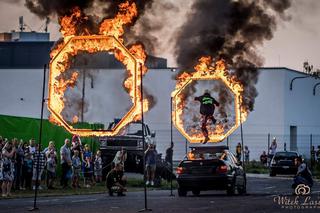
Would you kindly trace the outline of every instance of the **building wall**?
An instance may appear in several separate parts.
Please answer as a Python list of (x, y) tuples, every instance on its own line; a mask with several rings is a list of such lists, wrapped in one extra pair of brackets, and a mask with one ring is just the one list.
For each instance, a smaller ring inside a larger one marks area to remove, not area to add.
[[(292, 90), (289, 89), (290, 81), (295, 77), (302, 77), (307, 75), (295, 72), (286, 72), (285, 85), (284, 92), (285, 90), (285, 125), (284, 123), (285, 130), (284, 135), (290, 135), (290, 126), (297, 126), (297, 150), (302, 153), (308, 156), (310, 151), (310, 134), (313, 134), (312, 139), (312, 143), (316, 146), (320, 145), (320, 119), (319, 121), (320, 98), (319, 87), (316, 94), (317, 95), (313, 95), (313, 88), (315, 84), (319, 82), (319, 80), (312, 78), (308, 78), (298, 79), (293, 82), (293, 86)], [(288, 143), (290, 139), (288, 136)]]
[[(254, 111), (250, 113), (246, 121), (243, 125), (244, 144), (249, 146), (252, 159), (257, 159), (263, 150), (267, 151), (268, 143), (268, 133), (272, 139), (276, 135), (278, 142), (278, 149), (283, 149), (286, 142), (289, 150), (290, 138), (290, 125), (296, 125), (298, 129), (298, 151), (302, 152), (305, 156), (308, 156), (308, 151), (310, 134), (314, 134), (313, 143), (320, 146), (320, 137), (316, 135), (320, 133), (320, 121), (317, 113), (320, 106), (319, 91), (318, 95), (313, 96), (312, 91), (312, 87), (316, 81), (310, 78), (299, 80), (294, 83), (293, 91), (289, 91), (289, 84), (292, 78), (299, 75), (304, 75), (287, 69), (261, 69), (260, 77), (257, 86), (259, 94), (257, 98)], [(0, 69), (0, 114), (36, 118), (40, 116), (43, 69)], [(165, 153), (165, 149), (170, 145), (170, 95), (175, 86), (175, 82), (172, 77), (176, 74), (167, 69), (150, 69), (144, 79), (144, 84), (148, 92), (156, 98), (156, 103), (150, 112), (146, 113), (145, 119), (152, 130), (156, 130), (157, 134), (157, 147), (159, 152)], [(93, 122), (97, 120), (106, 122), (113, 117), (118, 115), (113, 116), (116, 111), (125, 111), (127, 104), (121, 104), (123, 100), (127, 101), (125, 92), (121, 95), (108, 88), (119, 88), (116, 90), (121, 90), (120, 84), (123, 78), (123, 73), (116, 69), (112, 70), (100, 70), (99, 75), (95, 76), (94, 87), (86, 86), (86, 98), (92, 103), (100, 103), (102, 96), (104, 101), (101, 105), (97, 104), (85, 114), (85, 119)], [(185, 155), (186, 142), (179, 132), (173, 128), (174, 156), (175, 161), (180, 159)], [(239, 128), (229, 137), (228, 142), (233, 152), (237, 143), (241, 141)], [(90, 85), (90, 79), (87, 79), (85, 84)], [(48, 111), (45, 109), (45, 116), (48, 117)], [(221, 144), (228, 144), (226, 140)]]
[[(43, 69), (0, 69), (0, 114), (34, 118), (40, 118), (41, 103), (42, 91), (43, 73)], [(48, 111), (45, 109), (45, 115), (48, 116)]]

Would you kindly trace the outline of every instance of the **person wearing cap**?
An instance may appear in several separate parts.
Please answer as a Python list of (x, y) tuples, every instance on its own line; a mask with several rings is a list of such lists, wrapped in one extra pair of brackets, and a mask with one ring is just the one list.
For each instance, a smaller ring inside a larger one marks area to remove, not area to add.
[(205, 90), (204, 94), (202, 96), (196, 97), (195, 97), (194, 101), (199, 101), (201, 105), (200, 104), (200, 108), (201, 120), (202, 120), (201, 125), (201, 129), (205, 139), (203, 142), (204, 144), (208, 142), (210, 138), (209, 138), (207, 126), (208, 121), (211, 120), (214, 125), (216, 122), (216, 120), (213, 115), (215, 110), (215, 106), (219, 107), (219, 104), (210, 94), (209, 90)]

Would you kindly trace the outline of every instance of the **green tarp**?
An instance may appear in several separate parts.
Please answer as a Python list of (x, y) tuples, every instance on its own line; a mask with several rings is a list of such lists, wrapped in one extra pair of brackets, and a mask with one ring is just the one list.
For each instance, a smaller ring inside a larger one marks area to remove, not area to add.
[[(32, 137), (39, 143), (39, 137), (40, 119), (10, 116), (4, 115), (0, 115), (0, 135), (4, 138), (12, 139), (17, 138), (18, 140), (22, 139), (25, 141), (29, 141)], [(62, 127), (57, 126), (51, 123), (47, 120), (43, 120), (42, 145), (43, 148), (46, 147), (51, 140), (55, 141), (57, 152), (63, 144), (65, 139), (67, 138), (71, 139), (72, 135), (69, 133)], [(96, 150), (96, 142), (95, 144), (96, 139), (92, 138), (81, 138), (82, 143), (90, 143), (92, 150)], [(77, 124), (77, 127), (90, 128), (92, 129), (97, 128), (97, 124), (79, 123), (81, 124)]]

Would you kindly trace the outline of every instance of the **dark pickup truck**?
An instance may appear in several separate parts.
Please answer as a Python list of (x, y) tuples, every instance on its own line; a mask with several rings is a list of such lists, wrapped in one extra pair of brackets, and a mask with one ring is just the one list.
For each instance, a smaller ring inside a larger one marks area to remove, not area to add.
[(188, 191), (192, 191), (193, 195), (199, 195), (200, 191), (215, 190), (226, 190), (228, 195), (233, 195), (236, 189), (239, 194), (246, 194), (246, 175), (240, 163), (236, 159), (226, 146), (208, 146), (204, 147), (190, 147), (191, 151), (185, 159), (180, 162), (177, 168), (178, 196), (186, 196)]
[[(104, 177), (111, 167), (111, 162), (112, 162), (117, 151), (119, 151), (123, 146), (127, 151), (127, 159), (125, 163), (125, 171), (130, 172), (143, 172), (143, 141), (142, 126), (141, 122), (135, 122), (130, 124), (122, 130), (120, 136), (104, 137), (99, 138), (100, 144), (100, 149), (102, 153), (102, 157), (104, 168), (103, 173)], [(155, 133), (151, 132), (147, 124), (142, 124), (144, 125), (145, 147), (150, 143), (155, 144)], [(117, 123), (113, 121), (109, 126), (110, 129)]]

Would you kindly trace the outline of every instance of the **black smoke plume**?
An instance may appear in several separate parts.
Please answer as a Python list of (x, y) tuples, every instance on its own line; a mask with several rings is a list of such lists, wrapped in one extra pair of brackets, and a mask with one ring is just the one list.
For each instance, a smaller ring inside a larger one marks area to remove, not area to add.
[[(119, 8), (119, 4), (126, 2), (135, 2), (138, 10), (138, 15), (133, 21), (131, 25), (134, 25), (141, 15), (143, 15), (146, 8), (151, 7), (153, 0), (141, 0), (137, 1), (131, 0), (25, 0), (25, 4), (28, 9), (35, 14), (40, 18), (53, 17), (57, 16), (59, 19), (64, 16), (68, 16), (72, 13), (74, 8), (80, 9), (82, 15), (76, 23), (79, 23), (77, 31), (79, 35), (85, 30), (89, 31), (90, 34), (97, 34), (99, 26), (99, 22), (106, 18), (113, 18), (117, 13)], [(101, 6), (103, 11), (102, 18), (90, 13), (89, 11), (95, 11), (97, 5)]]
[[(69, 16), (75, 7), (79, 8), (83, 16), (77, 21), (78, 25), (77, 33), (78, 35), (87, 33), (94, 34), (98, 33), (99, 24), (103, 19), (112, 18), (117, 14), (119, 8), (119, 4), (127, 2), (135, 2), (138, 10), (138, 15), (129, 26), (126, 26), (125, 41), (127, 43), (139, 42), (144, 44), (146, 50), (149, 54), (153, 54), (157, 46), (159, 46), (160, 42), (155, 34), (163, 29), (166, 25), (166, 19), (173, 17), (169, 16), (164, 15), (160, 17), (152, 15), (157, 11), (157, 12), (161, 11), (161, 14), (168, 14), (169, 11), (172, 12), (178, 11), (179, 6), (169, 1), (139, 0), (25, 0), (25, 4), (28, 9), (39, 17), (43, 19), (47, 17), (56, 17), (60, 18), (64, 16)], [(96, 14), (97, 9), (103, 13)]]
[(196, 0), (193, 4), (186, 21), (179, 30), (176, 37), (175, 52), (176, 59), (179, 67), (183, 71), (193, 71), (193, 67), (201, 56), (209, 55), (216, 59), (224, 59), (229, 68), (233, 69), (233, 74), (237, 77), (244, 86), (244, 106), (248, 110), (252, 111), (254, 107), (254, 102), (255, 98), (258, 94), (255, 85), (258, 80), (258, 72), (257, 68), (263, 64), (263, 58), (257, 52), (257, 46), (263, 44), (264, 41), (272, 39), (277, 26), (277, 21), (280, 19), (286, 20), (289, 18), (285, 12), (291, 5), (291, 0)]

